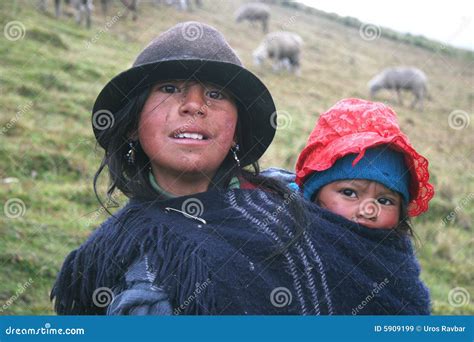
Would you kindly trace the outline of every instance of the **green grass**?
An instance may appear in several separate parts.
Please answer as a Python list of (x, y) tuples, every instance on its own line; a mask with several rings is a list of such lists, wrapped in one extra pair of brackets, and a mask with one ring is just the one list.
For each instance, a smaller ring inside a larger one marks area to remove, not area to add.
[[(104, 18), (96, 13), (91, 31), (76, 25), (71, 18), (64, 17), (59, 20), (36, 11), (32, 2), (24, 0), (0, 3), (0, 21), (2, 27), (14, 20), (20, 21), (26, 29), (24, 38), (11, 42), (2, 35), (0, 43), (0, 161), (0, 179), (14, 178), (13, 183), (0, 182), (0, 261), (1, 267), (0, 314), (53, 314), (48, 293), (64, 258), (72, 249), (77, 248), (106, 216), (100, 211), (92, 189), (92, 178), (102, 154), (95, 150), (95, 142), (90, 125), (90, 109), (97, 94), (110, 78), (129, 66), (138, 52), (158, 33), (180, 21), (199, 19), (221, 30), (249, 68), (258, 74), (269, 87), (282, 114), (287, 120), (262, 160), (263, 167), (276, 166), (292, 169), (299, 153), (320, 114), (340, 99), (346, 97), (368, 97), (366, 86), (369, 79), (383, 67), (398, 65), (414, 65), (424, 70), (430, 79), (429, 89), (433, 100), (428, 102), (423, 114), (394, 104), (390, 93), (380, 93), (379, 100), (391, 103), (399, 115), (401, 125), (417, 149), (429, 158), (433, 181), (438, 191), (428, 213), (414, 222), (418, 237), (417, 252), (422, 268), (422, 277), (431, 290), (435, 314), (474, 314), (473, 299), (465, 306), (450, 305), (448, 295), (453, 288), (461, 287), (474, 297), (473, 264), (473, 234), (472, 219), (474, 215), (473, 131), (472, 124), (461, 130), (450, 129), (447, 116), (454, 110), (472, 113), (474, 97), (473, 84), (473, 59), (470, 53), (450, 53), (395, 39), (383, 35), (375, 41), (363, 41), (353, 21), (341, 21), (318, 12), (308, 13), (289, 7), (272, 5), (271, 30), (285, 29), (298, 32), (305, 41), (301, 78), (284, 73), (273, 74), (269, 65), (260, 70), (252, 66), (251, 52), (264, 35), (248, 25), (236, 26), (231, 15), (241, 2), (205, 1), (205, 7), (190, 13), (177, 12), (168, 6), (158, 9), (146, 3), (137, 22), (123, 16), (106, 30)], [(20, 218), (9, 218), (4, 213), (4, 205), (8, 199), (20, 199), (24, 204), (25, 212)], [(451, 211), (455, 212), (445, 226), (442, 221)], [(116, 5), (109, 10), (112, 17), (121, 9)], [(16, 294), (31, 277), (31, 284)], [(412, 99), (405, 95), (406, 104)]]

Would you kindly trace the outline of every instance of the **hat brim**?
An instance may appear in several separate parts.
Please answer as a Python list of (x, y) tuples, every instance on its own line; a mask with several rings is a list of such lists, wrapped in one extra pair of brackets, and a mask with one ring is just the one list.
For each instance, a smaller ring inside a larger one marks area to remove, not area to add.
[[(121, 73), (108, 82), (96, 99), (93, 109), (93, 114), (103, 110), (112, 113), (115, 122), (120, 119), (116, 117), (120, 109), (124, 107), (133, 97), (137, 95), (145, 88), (161, 80), (171, 80), (175, 79), (196, 80), (204, 82), (211, 82), (230, 92), (240, 104), (239, 118), (245, 142), (242, 146), (239, 157), (242, 165), (248, 165), (258, 160), (266, 150), (274, 138), (275, 132), (274, 122), (276, 122), (276, 109), (271, 95), (266, 87), (256, 76), (246, 69), (235, 64), (217, 61), (195, 59), (162, 61), (133, 67)], [(105, 149), (108, 145), (107, 136), (101, 128), (93, 124), (94, 134), (99, 144)], [(106, 129), (113, 129), (112, 125)]]

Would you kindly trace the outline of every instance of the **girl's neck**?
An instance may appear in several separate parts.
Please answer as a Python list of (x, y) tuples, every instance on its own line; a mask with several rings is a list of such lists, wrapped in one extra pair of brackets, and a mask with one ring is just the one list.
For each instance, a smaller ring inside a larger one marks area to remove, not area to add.
[(210, 183), (211, 177), (202, 173), (196, 174), (182, 173), (184, 174), (171, 174), (164, 172), (158, 172), (152, 168), (152, 173), (158, 186), (165, 192), (173, 196), (184, 196), (207, 191)]

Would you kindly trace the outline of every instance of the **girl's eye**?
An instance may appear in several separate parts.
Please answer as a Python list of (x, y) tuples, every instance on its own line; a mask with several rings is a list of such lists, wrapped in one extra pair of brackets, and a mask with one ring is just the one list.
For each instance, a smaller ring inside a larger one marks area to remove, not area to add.
[(171, 94), (176, 93), (180, 91), (178, 87), (174, 85), (170, 84), (166, 84), (159, 87), (159, 89), (165, 93)]
[(347, 188), (343, 189), (339, 192), (348, 197), (355, 198), (357, 197), (356, 192), (354, 190)]
[(213, 99), (218, 99), (216, 100), (224, 99), (225, 97), (225, 95), (221, 92), (217, 90), (212, 90), (207, 92), (207, 96), (208, 96)]
[(394, 205), (394, 202), (391, 200), (387, 198), (381, 198), (377, 199), (378, 202), (383, 205)]

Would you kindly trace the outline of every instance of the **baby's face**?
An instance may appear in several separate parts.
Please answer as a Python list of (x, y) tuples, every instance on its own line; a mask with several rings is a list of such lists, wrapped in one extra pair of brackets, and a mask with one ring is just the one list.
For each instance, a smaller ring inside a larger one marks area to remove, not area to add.
[(357, 180), (344, 180), (333, 182), (322, 187), (316, 197), (315, 202), (332, 212), (370, 228), (395, 228), (398, 224), (400, 216), (401, 201), (402, 201), (401, 195), (374, 181), (355, 179)]

